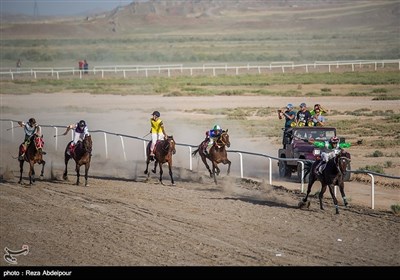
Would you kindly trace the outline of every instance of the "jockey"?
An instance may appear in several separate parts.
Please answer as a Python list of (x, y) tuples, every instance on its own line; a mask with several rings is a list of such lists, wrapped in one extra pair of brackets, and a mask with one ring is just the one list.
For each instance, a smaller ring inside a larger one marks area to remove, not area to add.
[(156, 144), (158, 140), (166, 139), (167, 135), (165, 131), (164, 126), (162, 119), (160, 119), (160, 112), (156, 111), (155, 110), (152, 114), (152, 118), (150, 119), (151, 127), (150, 131), (152, 140), (151, 139), (150, 155), (150, 159), (154, 161), (154, 149)]
[(35, 119), (34, 118), (30, 118), (27, 123), (21, 122), (23, 121), (18, 121), (18, 124), (22, 127), (24, 127), (25, 136), (24, 141), (22, 144), (21, 156), (20, 154), (19, 159), (19, 160), (23, 160), (27, 148), (30, 142), (32, 136), (35, 134), (39, 136), (41, 136), (41, 129), (39, 125), (37, 124)]
[(221, 135), (223, 131), (220, 126), (216, 124), (212, 129), (206, 132), (206, 138), (204, 142), (206, 146), (205, 146), (204, 150), (204, 154), (208, 155), (209, 151), (209, 150), (215, 142)]
[(340, 143), (340, 139), (336, 136), (333, 136), (328, 142), (324, 142), (318, 141), (313, 142), (314, 146), (315, 146), (319, 148), (325, 148), (333, 151), (328, 152), (322, 152), (321, 155), (321, 160), (317, 165), (315, 169), (316, 169), (318, 175), (321, 175), (326, 166), (326, 163), (340, 153), (342, 148), (348, 148), (352, 145), (349, 143)]
[(66, 152), (70, 155), (73, 153), (75, 148), (78, 141), (83, 141), (86, 135), (89, 135), (89, 131), (85, 121), (84, 120), (80, 120), (78, 123), (69, 125), (66, 130), (62, 135), (66, 135), (72, 128), (74, 131), (74, 137), (72, 142), (70, 145), (70, 150)]

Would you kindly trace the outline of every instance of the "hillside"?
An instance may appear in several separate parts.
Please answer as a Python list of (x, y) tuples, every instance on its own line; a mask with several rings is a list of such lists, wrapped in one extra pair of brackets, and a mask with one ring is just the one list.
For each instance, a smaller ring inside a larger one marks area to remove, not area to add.
[[(18, 57), (31, 61), (53, 61), (81, 55), (93, 61), (141, 61), (164, 62), (230, 61), (234, 59), (239, 61), (310, 60), (396, 58), (400, 56), (398, 40), (399, 36), (400, 1), (255, 1), (207, 1), (159, 1), (133, 2), (109, 12), (80, 18), (38, 19), (34, 21), (11, 22), (9, 17), (2, 18), (0, 33), (2, 50), (1, 59), (14, 61)], [(43, 55), (28, 53), (27, 49), (43, 53), (43, 47), (47, 48)]]

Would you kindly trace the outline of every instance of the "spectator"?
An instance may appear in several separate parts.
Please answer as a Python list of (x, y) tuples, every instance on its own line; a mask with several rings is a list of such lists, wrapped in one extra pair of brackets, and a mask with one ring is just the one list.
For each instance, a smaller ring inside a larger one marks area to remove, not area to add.
[(325, 119), (321, 114), (321, 113), (320, 109), (315, 109), (314, 111), (314, 115), (312, 116), (312, 120), (314, 124), (314, 126), (324, 126), (325, 120)]
[(297, 113), (296, 118), (297, 122), (297, 126), (308, 126), (309, 121), (311, 121), (311, 115), (309, 111), (308, 112), (307, 107), (305, 103), (301, 103), (300, 105), (300, 109)]
[(292, 104), (288, 104), (286, 107), (278, 110), (278, 115), (279, 119), (283, 119), (281, 118), (285, 117), (285, 126), (284, 124), (285, 130), (291, 128), (291, 124), (294, 120), (295, 122), (296, 113), (297, 112), (293, 111), (293, 106)]
[(84, 61), (81, 60), (78, 62), (79, 70), (82, 71), (84, 66)]
[(20, 59), (18, 59), (16, 63), (17, 71), (19, 72), (22, 65), (22, 63)]
[(320, 110), (320, 114), (323, 115), (327, 114), (328, 113), (327, 110), (326, 110), (319, 104), (315, 104), (314, 107), (314, 109), (310, 111), (312, 117), (315, 113), (315, 110), (318, 109)]
[(88, 63), (85, 59), (83, 65), (84, 69), (84, 73), (87, 74), (88, 74), (88, 67), (89, 69)]

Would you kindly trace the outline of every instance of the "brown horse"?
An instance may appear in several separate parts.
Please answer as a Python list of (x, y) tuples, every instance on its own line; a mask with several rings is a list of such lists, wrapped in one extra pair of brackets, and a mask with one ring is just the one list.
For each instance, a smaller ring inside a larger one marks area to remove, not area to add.
[[(210, 174), (210, 175), (214, 180), (215, 184), (217, 184), (216, 175), (219, 175), (220, 171), (218, 165), (219, 163), (228, 164), (227, 176), (230, 172), (231, 162), (227, 157), (226, 147), (230, 147), (230, 143), (229, 139), (228, 128), (227, 130), (222, 132), (222, 133), (214, 143), (210, 150), (208, 154), (205, 154), (205, 150), (207, 146), (208, 139), (206, 139), (200, 144), (196, 150), (192, 152), (192, 156), (195, 156), (198, 152), (202, 160)], [(212, 171), (208, 164), (206, 159), (209, 159), (212, 163)]]
[[(35, 176), (34, 165), (35, 163), (42, 164), (42, 167), (40, 176), (41, 180), (43, 177), (45, 162), (43, 159), (43, 154), (46, 154), (42, 150), (44, 145), (43, 136), (39, 137), (38, 135), (34, 134), (30, 139), (28, 146), (26, 149), (25, 154), (22, 160), (19, 160), (20, 166), (20, 177), (19, 182), (21, 185), (22, 181), (23, 166), (25, 161), (29, 162), (30, 167), (29, 174), (30, 186), (35, 182)], [(23, 147), (21, 146), (24, 144), (21, 144), (19, 150), (19, 157), (21, 156)]]
[[(176, 153), (175, 144), (175, 140), (174, 142), (173, 136), (169, 136), (164, 140), (158, 141), (154, 149), (154, 154), (155, 162), (154, 169), (152, 169), (152, 173), (156, 173), (157, 164), (159, 164), (160, 174), (159, 180), (162, 185), (163, 184), (162, 179), (163, 172), (162, 165), (167, 162), (169, 169), (169, 174), (171, 179), (171, 183), (173, 186), (175, 185), (173, 177), (172, 168), (172, 155)], [(148, 168), (150, 161), (150, 152), (151, 140), (147, 146), (146, 152), (147, 156), (146, 165), (146, 170), (143, 172), (148, 175), (147, 180), (151, 174), (148, 172)]]
[(92, 140), (90, 135), (86, 135), (83, 141), (78, 141), (74, 151), (71, 155), (67, 152), (71, 149), (70, 148), (72, 141), (68, 143), (64, 153), (65, 159), (65, 169), (63, 175), (63, 179), (66, 180), (68, 179), (67, 170), (68, 163), (71, 158), (75, 159), (76, 166), (75, 171), (76, 169), (77, 178), (76, 185), (79, 185), (80, 171), (80, 167), (85, 164), (85, 186), (88, 186), (88, 172), (90, 167), (92, 152)]
[(324, 210), (322, 202), (322, 199), (327, 187), (328, 187), (336, 209), (336, 214), (339, 214), (338, 203), (337, 199), (334, 193), (334, 186), (338, 185), (342, 197), (346, 208), (348, 204), (344, 190), (344, 180), (347, 170), (347, 168), (351, 160), (350, 158), (350, 154), (342, 150), (337, 156), (333, 158), (328, 161), (324, 170), (321, 175), (318, 175), (315, 170), (318, 163), (318, 161), (314, 162), (311, 168), (307, 192), (305, 198), (299, 202), (300, 209), (306, 205), (309, 206), (309, 201), (307, 204), (307, 200), (314, 182), (318, 179), (321, 183), (321, 189), (319, 195), (320, 209)]

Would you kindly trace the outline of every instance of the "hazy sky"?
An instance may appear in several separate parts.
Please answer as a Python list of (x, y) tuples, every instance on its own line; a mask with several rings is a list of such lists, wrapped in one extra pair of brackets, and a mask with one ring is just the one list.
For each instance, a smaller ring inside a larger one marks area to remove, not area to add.
[(120, 5), (127, 5), (134, 0), (63, 0), (0, 0), (0, 6), (1, 14), (7, 13), (18, 14), (34, 15), (35, 1), (37, 4), (37, 12), (39, 16), (60, 15), (75, 15), (84, 13), (89, 11), (108, 11)]

